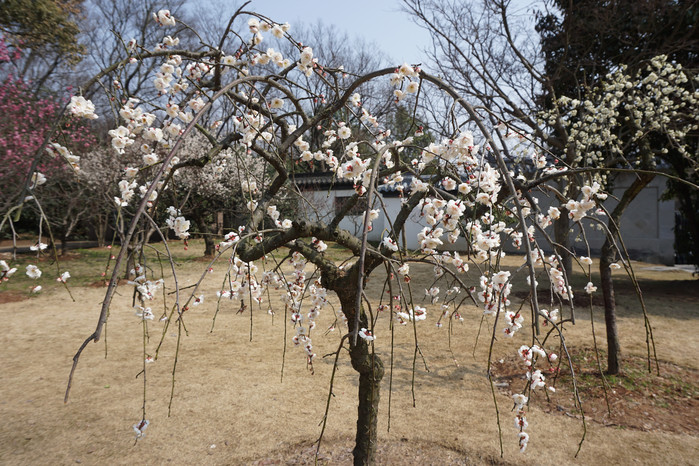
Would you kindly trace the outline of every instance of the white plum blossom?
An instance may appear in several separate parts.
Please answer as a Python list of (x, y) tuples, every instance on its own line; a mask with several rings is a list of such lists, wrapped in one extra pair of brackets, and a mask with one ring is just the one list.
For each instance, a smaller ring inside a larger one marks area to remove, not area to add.
[(521, 453), (525, 452), (526, 448), (527, 448), (529, 439), (529, 435), (525, 432), (519, 432), (518, 436), (519, 440), (520, 451)]
[(406, 92), (409, 93), (416, 93), (419, 89), (419, 83), (415, 81), (410, 81), (406, 87)]
[(133, 429), (136, 435), (136, 438), (139, 439), (145, 436), (145, 431), (148, 426), (151, 423), (147, 420), (144, 419), (139, 422), (138, 423), (133, 425)]
[(33, 251), (42, 251), (46, 249), (47, 249), (48, 245), (45, 243), (39, 241), (36, 245), (30, 246), (30, 250)]
[(176, 24), (175, 18), (171, 15), (169, 10), (163, 9), (157, 12), (157, 14), (153, 13), (153, 17), (157, 23), (163, 26), (175, 26)]
[(382, 243), (384, 247), (393, 252), (398, 251), (398, 246), (394, 240), (388, 236), (387, 236), (383, 238)]
[(358, 334), (358, 336), (365, 340), (365, 341), (370, 342), (375, 340), (375, 337), (371, 331), (366, 329), (367, 328), (361, 328)]
[(193, 306), (197, 306), (203, 303), (205, 298), (203, 294), (193, 298), (192, 305)]
[(284, 36), (284, 30), (281, 25), (276, 25), (272, 26), (271, 32), (273, 36), (279, 39), (283, 38)]
[(30, 264), (26, 266), (26, 275), (31, 278), (33, 279), (37, 279), (41, 277), (42, 273), (42, 271), (35, 265)]
[(337, 137), (344, 140), (350, 138), (351, 134), (351, 131), (349, 127), (347, 127), (345, 123), (341, 122), (337, 131)]
[(94, 104), (90, 101), (81, 96), (72, 96), (70, 102), (68, 106), (69, 111), (74, 115), (81, 118), (92, 119), (96, 119), (99, 117), (95, 113), (95, 108)]
[(165, 221), (169, 228), (173, 230), (176, 236), (177, 236), (181, 239), (187, 239), (189, 236), (190, 221), (186, 220), (183, 216), (178, 216), (179, 211), (172, 206), (168, 209), (170, 217)]
[(46, 183), (47, 179), (45, 175), (39, 172), (34, 172), (32, 175), (30, 189), (32, 189), (36, 188), (36, 187)]
[(314, 248), (319, 252), (324, 252), (327, 248), (327, 244), (321, 240), (317, 239), (318, 238), (313, 237), (311, 242)]
[(410, 312), (397, 312), (396, 317), (400, 323), (404, 323), (410, 321), (421, 321), (426, 319), (427, 313), (425, 307), (415, 306), (408, 311)]
[(433, 304), (437, 303), (440, 290), (438, 287), (432, 287), (429, 289), (425, 290), (425, 295), (429, 297), (431, 299), (431, 303)]

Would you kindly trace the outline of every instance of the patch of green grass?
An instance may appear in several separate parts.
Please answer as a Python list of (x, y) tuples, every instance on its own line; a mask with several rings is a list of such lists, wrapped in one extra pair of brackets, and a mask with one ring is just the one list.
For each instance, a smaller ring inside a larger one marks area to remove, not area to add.
[[(64, 285), (55, 280), (66, 270), (71, 274), (67, 282), (68, 287), (87, 286), (110, 278), (115, 261), (109, 259), (119, 253), (121, 249), (117, 246), (112, 248), (99, 248), (70, 250), (66, 255), (54, 258), (52, 254), (41, 254), (38, 258), (36, 253), (28, 254), (18, 254), (15, 261), (5, 254), (3, 258), (11, 267), (17, 267), (17, 272), (7, 281), (0, 283), (0, 293), (7, 292), (31, 296), (31, 289), (37, 285), (41, 285), (43, 293), (64, 289)], [(186, 250), (182, 242), (176, 242), (168, 243), (176, 266), (180, 266), (190, 263), (196, 263), (203, 255), (203, 241), (192, 241)], [(162, 243), (154, 243), (147, 246), (144, 251), (149, 272), (159, 278), (161, 274), (161, 268), (157, 260), (162, 260), (162, 268), (166, 275), (170, 275), (170, 267), (165, 247)], [(31, 264), (38, 266), (43, 273), (38, 279), (32, 279), (26, 275), (26, 267)]]
[[(647, 368), (647, 361), (641, 357), (624, 357), (622, 364), (623, 369), (621, 374), (605, 376), (605, 380), (611, 388), (620, 387), (637, 396), (645, 396), (649, 393), (655, 394), (657, 406), (664, 407), (669, 406), (667, 400), (696, 397), (698, 392), (697, 386), (672, 372), (672, 365), (665, 370), (661, 370), (661, 376), (656, 375), (655, 370), (649, 372)], [(591, 347), (578, 351), (572, 351), (573, 364), (576, 370), (578, 386), (582, 392), (590, 390), (601, 389), (601, 379), (594, 351)], [(606, 353), (600, 349), (600, 356), (603, 368), (605, 367)]]
[[(55, 289), (63, 288), (63, 284), (55, 281), (62, 273), (68, 271), (71, 277), (66, 283), (70, 286), (84, 286), (99, 280), (106, 267), (111, 251), (103, 248), (98, 250), (73, 250), (63, 257), (59, 255), (57, 259), (47, 254), (43, 254), (38, 257), (34, 254), (18, 254), (16, 260), (4, 259), (12, 267), (16, 267), (17, 271), (9, 280), (0, 285), (0, 292), (7, 291), (17, 293), (25, 293), (30, 294), (30, 290), (37, 285), (42, 286), (44, 292)], [(26, 268), (29, 264), (38, 266), (43, 274), (37, 279), (32, 279), (26, 275)]]

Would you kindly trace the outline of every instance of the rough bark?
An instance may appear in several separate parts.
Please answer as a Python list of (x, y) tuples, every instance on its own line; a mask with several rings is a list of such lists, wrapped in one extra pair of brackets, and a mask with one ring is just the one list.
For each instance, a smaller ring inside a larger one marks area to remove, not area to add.
[(62, 234), (60, 240), (61, 244), (60, 249), (60, 254), (61, 256), (65, 256), (67, 252), (68, 235), (66, 234)]
[[(370, 465), (375, 463), (376, 459), (377, 435), (377, 425), (380, 395), (380, 384), (384, 374), (384, 365), (378, 355), (374, 354), (368, 343), (361, 338), (357, 338), (356, 345), (350, 337), (350, 355), (352, 367), (358, 372), (359, 378), (357, 426), (353, 456), (355, 465)], [(343, 282), (342, 289), (336, 291), (340, 298), (342, 311), (348, 317), (349, 329), (353, 328), (354, 319), (359, 318), (361, 327), (369, 327), (366, 314), (363, 309), (356, 313), (356, 294), (357, 286), (355, 273)]]
[[(681, 213), (686, 226), (685, 238), (683, 242), (676, 246), (676, 252), (686, 254), (686, 257), (690, 259), (689, 263), (695, 265), (695, 271), (699, 273), (699, 197), (693, 189), (681, 183), (671, 183), (672, 189), (675, 193), (675, 198), (678, 206), (677, 210)], [(676, 243), (678, 243), (677, 231), (676, 229)]]
[(377, 424), (380, 395), (380, 383), (384, 374), (384, 366), (378, 355), (372, 353), (367, 342), (360, 338), (350, 349), (351, 362), (353, 367), (359, 374), (359, 381), (357, 427), (355, 442), (353, 453), (355, 465), (369, 465), (375, 463), (377, 440)]

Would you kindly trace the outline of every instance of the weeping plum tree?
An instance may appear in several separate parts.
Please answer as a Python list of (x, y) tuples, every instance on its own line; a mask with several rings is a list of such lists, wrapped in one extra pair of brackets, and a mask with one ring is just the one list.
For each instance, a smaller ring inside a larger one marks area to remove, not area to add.
[[(78, 360), (89, 343), (100, 341), (123, 265), (131, 259), (135, 300), (144, 333), (151, 326), (176, 326), (181, 333), (190, 309), (204, 301), (196, 286), (186, 290), (147, 267), (147, 248), (132, 243), (140, 238), (137, 232), (153, 228), (167, 245), (166, 230), (186, 241), (191, 226), (181, 207), (162, 203), (176, 187), (177, 171), (205, 167), (228, 150), (229, 184), (242, 187), (246, 219), (218, 242), (216, 260), (227, 259), (227, 279), (217, 295), (219, 303), (250, 303), (250, 312), (265, 309), (266, 290), (281, 292), (295, 330), (291, 343), (298, 346), (309, 367), (313, 368), (316, 319), (334, 292), (340, 304), (338, 318), (343, 334), (337, 356), (346, 351), (359, 379), (355, 464), (370, 464), (376, 461), (377, 427), (381, 382), (386, 370), (375, 336), (387, 325), (402, 323), (413, 325), (416, 334), (428, 311), (413, 301), (410, 285), (410, 261), (433, 264), (436, 280), (427, 293), (435, 300), (443, 294), (442, 312), (434, 320), (461, 319), (461, 307), (470, 301), (491, 319), (494, 333), (508, 337), (525, 328), (525, 309), (530, 309), (531, 344), (512, 349), (520, 356), (527, 383), (513, 398), (517, 443), (523, 452), (529, 443), (526, 415), (532, 391), (550, 388), (542, 371), (558, 357), (546, 347), (566, 348), (561, 326), (574, 319), (573, 309), (539, 307), (536, 280), (546, 280), (559, 302), (570, 302), (574, 293), (557, 253), (545, 257), (533, 233), (543, 233), (561, 213), (556, 206), (542, 213), (531, 195), (569, 172), (537, 156), (526, 171), (514, 166), (501, 130), (482, 108), (477, 111), (461, 93), (418, 67), (408, 64), (357, 74), (340, 66), (329, 67), (317, 59), (311, 44), (300, 44), (292, 38), (290, 26), (242, 9), (236, 12), (218, 43), (201, 42), (195, 50), (177, 48), (177, 39), (164, 32), (161, 44), (125, 43), (125, 57), (84, 85), (83, 92), (105, 79), (111, 83), (121, 124), (109, 132), (113, 149), (120, 155), (129, 146), (140, 147), (142, 159), (124, 168), (114, 204), (131, 212), (114, 268), (94, 332), (86, 338), (75, 355), (66, 393), (66, 402)], [(395, 137), (385, 127), (386, 122), (362, 105), (362, 90), (372, 82), (387, 83), (395, 89), (386, 106), (413, 108), (432, 91), (450, 98), (442, 117), (446, 131), (419, 147), (421, 129), (415, 124), (415, 135)], [(334, 182), (351, 183), (355, 194), (332, 214), (299, 207), (309, 202), (295, 181), (303, 162), (321, 162)], [(135, 66), (154, 67), (152, 82), (160, 97), (146, 100), (127, 93), (119, 81)], [(582, 214), (595, 208), (604, 195), (598, 184), (582, 186), (580, 199), (569, 199)], [(523, 266), (514, 272), (500, 268), (506, 242), (524, 251)], [(386, 270), (385, 295), (378, 298), (364, 293), (365, 280), (378, 269)], [(163, 285), (169, 289), (166, 318), (150, 323), (154, 313), (148, 305)], [(364, 202), (362, 233), (356, 236), (340, 227), (342, 219)], [(406, 254), (406, 237), (414, 212), (422, 217), (415, 254)], [(183, 157), (180, 149), (196, 132), (210, 143), (195, 156)], [(402, 194), (398, 212), (389, 211), (378, 192), (388, 186)], [(73, 115), (94, 117), (90, 102), (75, 96), (68, 109)], [(513, 282), (527, 282), (531, 291), (523, 303), (511, 303)], [(143, 373), (158, 356), (159, 344), (147, 343), (143, 350)], [(378, 245), (367, 242), (372, 222), (382, 216), (385, 220)], [(339, 264), (325, 252), (330, 242), (342, 246), (348, 256)], [(165, 28), (179, 24), (166, 9), (153, 16)], [(144, 399), (142, 418), (133, 427), (140, 439), (149, 423)], [(282, 55), (279, 44), (292, 44), (293, 54)], [(11, 264), (1, 263), (3, 278), (12, 272)], [(321, 82), (323, 86), (308, 86), (309, 79)], [(595, 292), (591, 282), (584, 291)]]

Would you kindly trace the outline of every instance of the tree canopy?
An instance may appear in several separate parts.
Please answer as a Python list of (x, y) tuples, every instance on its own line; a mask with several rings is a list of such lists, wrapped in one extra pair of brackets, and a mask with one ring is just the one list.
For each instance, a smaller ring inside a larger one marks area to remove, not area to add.
[(0, 9), (0, 29), (16, 46), (38, 51), (50, 49), (66, 57), (72, 62), (79, 61), (86, 51), (79, 41), (80, 30), (78, 26), (77, 19), (82, 13), (83, 0), (4, 0)]

